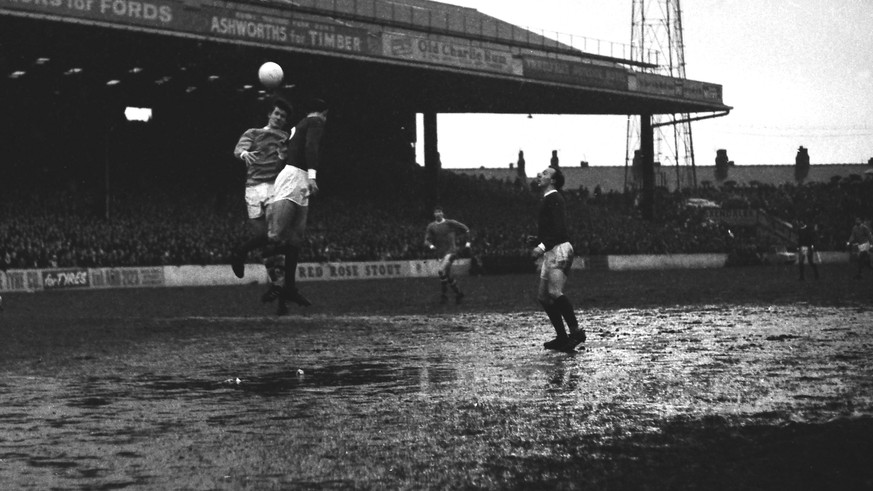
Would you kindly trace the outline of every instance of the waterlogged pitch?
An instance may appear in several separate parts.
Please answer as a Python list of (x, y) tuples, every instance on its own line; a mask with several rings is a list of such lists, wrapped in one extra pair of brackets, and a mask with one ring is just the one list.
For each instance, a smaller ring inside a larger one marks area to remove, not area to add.
[(790, 271), (768, 269), (576, 274), (569, 292), (589, 335), (586, 345), (571, 355), (546, 351), (540, 345), (553, 334), (533, 301), (536, 276), (462, 278), (468, 294), (463, 305), (439, 305), (437, 280), (389, 280), (302, 285), (317, 306), (279, 319), (258, 302), (258, 287), (10, 294), (1, 318), (0, 375), (0, 480), (13, 488), (287, 489), (292, 488), (590, 488), (855, 489), (873, 486), (869, 460), (873, 447), (873, 280), (853, 281), (848, 267), (824, 269), (822, 281), (799, 283)]

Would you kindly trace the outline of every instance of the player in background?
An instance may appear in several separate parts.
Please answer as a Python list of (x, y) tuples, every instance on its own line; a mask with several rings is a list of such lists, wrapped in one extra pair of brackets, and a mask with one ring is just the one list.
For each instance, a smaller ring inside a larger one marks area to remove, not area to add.
[[(245, 199), (248, 218), (246, 224), (247, 236), (244, 242), (234, 247), (230, 259), (233, 272), (239, 278), (243, 278), (245, 261), (248, 252), (267, 245), (266, 204), (273, 194), (274, 182), (283, 166), (286, 155), (286, 144), (290, 134), (286, 130), (292, 111), (291, 104), (280, 97), (276, 97), (267, 116), (267, 126), (260, 128), (252, 128), (245, 131), (239, 139), (234, 149), (234, 156), (246, 165), (246, 178)], [(281, 284), (284, 273), (284, 256), (276, 255), (265, 259), (265, 264), (271, 283)], [(281, 301), (279, 307), (280, 312), (288, 310)]]
[(852, 229), (850, 236), (847, 241), (847, 246), (851, 247), (853, 251), (857, 251), (857, 260), (858, 266), (856, 275), (853, 277), (860, 280), (862, 276), (862, 271), (865, 266), (873, 270), (873, 265), (871, 265), (870, 250), (873, 243), (873, 233), (861, 216), (857, 216), (855, 220), (855, 224)]
[(285, 254), (284, 285), (273, 284), (261, 299), (266, 302), (287, 299), (301, 306), (308, 306), (312, 303), (296, 289), (296, 271), (301, 246), (304, 238), (309, 208), (309, 199), (318, 192), (317, 175), (321, 159), (321, 144), (327, 119), (328, 107), (324, 100), (318, 99), (310, 99), (305, 106), (306, 115), (292, 130), (284, 166), (277, 177), (274, 187), (274, 192), (267, 205), (266, 212), (269, 244), (264, 253), (268, 256), (279, 254)]
[[(538, 234), (528, 239), (530, 245), (537, 244), (531, 253), (534, 258), (543, 257), (537, 298), (551, 322), (557, 334), (555, 338), (543, 344), (546, 349), (568, 351), (586, 340), (585, 330), (579, 327), (573, 307), (563, 291), (574, 257), (574, 250), (569, 241), (569, 234), (566, 222), (566, 208), (564, 198), (559, 191), (564, 185), (564, 176), (559, 169), (548, 167), (537, 175), (535, 183), (543, 194), (538, 216)], [(568, 337), (564, 324), (565, 320), (570, 332)]]
[(452, 265), (458, 254), (457, 239), (457, 234), (469, 236), (464, 248), (470, 248), (469, 235), (470, 229), (464, 224), (455, 220), (445, 218), (444, 212), (441, 206), (436, 206), (433, 211), (434, 221), (427, 225), (424, 242), (426, 247), (435, 252), (436, 256), (439, 261), (438, 273), (441, 286), (441, 302), (444, 303), (448, 301), (447, 291), (450, 287), (455, 295), (456, 303), (461, 303), (464, 295), (452, 273)]
[(804, 263), (808, 262), (814, 274), (814, 279), (819, 280), (819, 275), (818, 268), (815, 262), (816, 246), (817, 238), (815, 228), (800, 220), (798, 232), (798, 254), (799, 280), (803, 282), (805, 278)]

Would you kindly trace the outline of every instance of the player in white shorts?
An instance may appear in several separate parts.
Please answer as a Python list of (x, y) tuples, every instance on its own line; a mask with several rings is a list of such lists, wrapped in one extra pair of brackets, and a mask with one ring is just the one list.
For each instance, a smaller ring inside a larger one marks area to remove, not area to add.
[[(233, 248), (230, 260), (233, 272), (239, 278), (244, 277), (244, 264), (248, 252), (267, 245), (266, 205), (273, 194), (274, 182), (284, 165), (286, 154), (286, 147), (289, 136), (286, 129), (292, 110), (291, 104), (277, 96), (272, 103), (267, 125), (262, 128), (252, 128), (245, 131), (238, 141), (234, 149), (234, 156), (246, 165), (246, 179), (245, 198), (247, 213), (247, 239)], [(276, 254), (264, 262), (272, 282), (281, 284), (284, 273), (284, 257)]]
[(321, 142), (326, 122), (328, 109), (326, 103), (318, 98), (309, 101), (308, 114), (293, 128), (289, 142), (285, 167), (279, 172), (274, 185), (274, 193), (267, 205), (266, 214), (267, 218), (268, 236), (273, 253), (284, 253), (285, 259), (284, 286), (273, 285), (263, 298), (266, 302), (278, 298), (288, 299), (302, 306), (312, 305), (296, 288), (296, 270), (299, 258), (300, 248), (303, 242), (309, 208), (309, 197), (319, 192), (316, 180), (321, 157)]
[[(574, 250), (569, 241), (569, 235), (566, 223), (566, 211), (565, 200), (559, 191), (564, 185), (564, 177), (558, 168), (550, 167), (538, 174), (536, 183), (543, 193), (538, 219), (538, 236), (529, 238), (530, 243), (538, 243), (531, 253), (534, 258), (543, 257), (538, 292), (538, 300), (547, 314), (558, 336), (544, 344), (544, 348), (564, 351), (568, 351), (586, 340), (585, 330), (579, 326), (573, 307), (563, 291), (574, 257)], [(568, 337), (564, 324), (565, 320), (570, 332)]]

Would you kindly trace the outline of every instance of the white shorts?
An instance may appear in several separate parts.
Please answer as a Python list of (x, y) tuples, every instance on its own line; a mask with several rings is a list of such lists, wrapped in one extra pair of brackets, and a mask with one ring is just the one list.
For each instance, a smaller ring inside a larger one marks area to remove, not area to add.
[(555, 246), (544, 253), (540, 276), (541, 279), (549, 279), (549, 275), (550, 271), (557, 269), (563, 270), (565, 274), (569, 273), (574, 257), (574, 250), (572, 246), (568, 241)]
[(309, 190), (307, 186), (308, 180), (308, 175), (307, 171), (301, 169), (287, 164), (280, 172), (277, 177), (275, 182), (273, 195), (270, 201), (289, 200), (303, 207), (308, 206)]
[(456, 255), (453, 251), (443, 256), (439, 261), (438, 266), (438, 270), (448, 275), (451, 275), (451, 266), (455, 259)]
[(273, 194), (274, 185), (270, 183), (259, 183), (259, 184), (247, 186), (245, 190), (245, 197), (248, 219), (256, 219), (265, 216), (265, 208), (270, 198)]

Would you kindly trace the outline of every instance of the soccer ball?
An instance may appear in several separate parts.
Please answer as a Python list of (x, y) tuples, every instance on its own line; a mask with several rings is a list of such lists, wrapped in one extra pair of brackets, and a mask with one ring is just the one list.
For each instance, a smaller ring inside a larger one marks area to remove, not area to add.
[(277, 87), (282, 83), (284, 76), (281, 66), (274, 62), (266, 62), (261, 65), (258, 71), (258, 76), (261, 83), (267, 88), (272, 89)]

